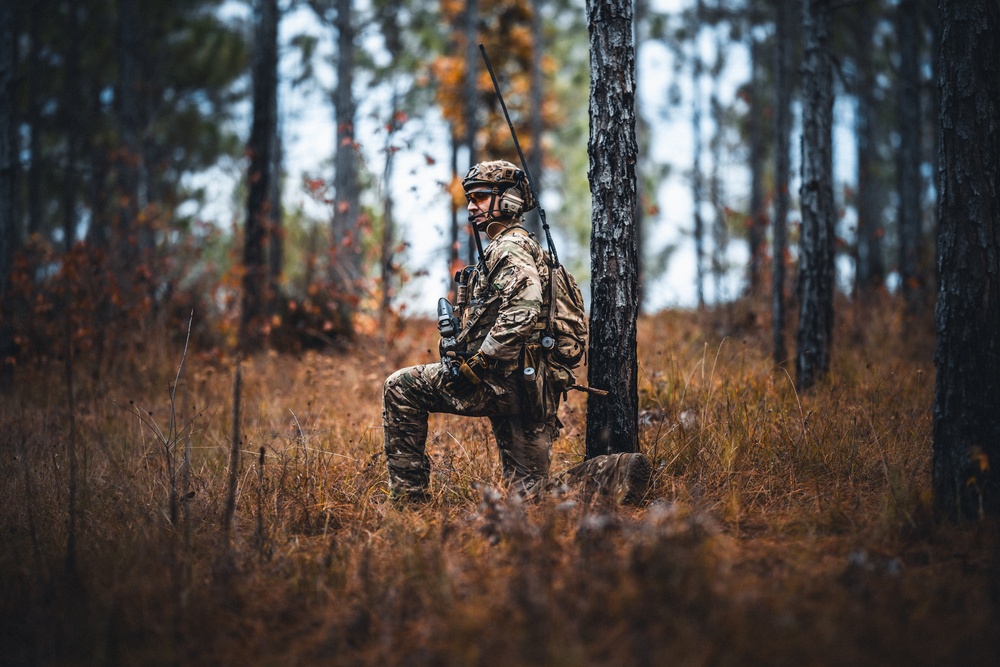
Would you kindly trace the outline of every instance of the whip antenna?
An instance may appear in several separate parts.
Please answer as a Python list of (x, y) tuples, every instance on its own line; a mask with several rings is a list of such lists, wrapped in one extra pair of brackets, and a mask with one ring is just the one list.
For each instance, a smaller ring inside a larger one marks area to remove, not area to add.
[(547, 245), (555, 267), (559, 265), (559, 259), (551, 235), (549, 226), (546, 220), (545, 212), (538, 199), (534, 181), (529, 170), (518, 140), (516, 133), (501, 92), (497, 79), (486, 52), (484, 45), (480, 43), (479, 48), (492, 81), (497, 96), (500, 103), (506, 120), (525, 175), (531, 192), (535, 199), (539, 217), (546, 239)]

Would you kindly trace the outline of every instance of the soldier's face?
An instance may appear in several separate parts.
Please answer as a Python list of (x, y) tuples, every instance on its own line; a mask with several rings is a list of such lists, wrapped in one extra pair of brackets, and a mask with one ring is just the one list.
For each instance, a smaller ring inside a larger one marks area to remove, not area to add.
[(473, 191), (466, 194), (468, 203), (467, 210), (471, 219), (475, 219), (488, 213), (492, 197), (491, 191)]

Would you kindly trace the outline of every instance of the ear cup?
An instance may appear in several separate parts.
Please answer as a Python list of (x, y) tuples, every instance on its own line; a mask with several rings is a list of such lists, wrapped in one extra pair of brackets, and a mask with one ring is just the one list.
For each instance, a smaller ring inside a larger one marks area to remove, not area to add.
[(520, 196), (520, 192), (516, 188), (512, 187), (506, 190), (499, 200), (498, 205), (501, 212), (508, 216), (515, 217), (520, 215), (524, 207), (524, 199)]

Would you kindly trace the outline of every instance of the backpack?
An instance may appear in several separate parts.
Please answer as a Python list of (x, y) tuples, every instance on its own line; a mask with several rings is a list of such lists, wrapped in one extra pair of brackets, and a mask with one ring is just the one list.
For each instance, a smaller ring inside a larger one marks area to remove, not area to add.
[(544, 344), (544, 337), (551, 338), (553, 344), (549, 351), (555, 361), (572, 370), (582, 363), (587, 349), (589, 329), (589, 322), (581, 292), (572, 274), (561, 263), (555, 264), (552, 260), (549, 252), (545, 250), (544, 255), (550, 269), (549, 292), (542, 307), (547, 309), (546, 326), (543, 335), (543, 347), (550, 347)]

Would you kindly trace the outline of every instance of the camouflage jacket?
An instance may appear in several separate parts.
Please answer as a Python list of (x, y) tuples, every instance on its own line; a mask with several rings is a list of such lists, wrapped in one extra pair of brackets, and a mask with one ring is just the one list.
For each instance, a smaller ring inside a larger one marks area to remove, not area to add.
[(539, 245), (522, 227), (512, 226), (504, 229), (495, 236), (484, 251), (485, 276), (476, 268), (470, 277), (468, 286), (469, 302), (462, 310), (462, 329), (456, 339), (468, 352), (480, 349), (492, 360), (496, 361), (496, 370), (507, 376), (519, 367), (523, 347), (545, 324), (539, 320), (549, 279), (549, 269)]

